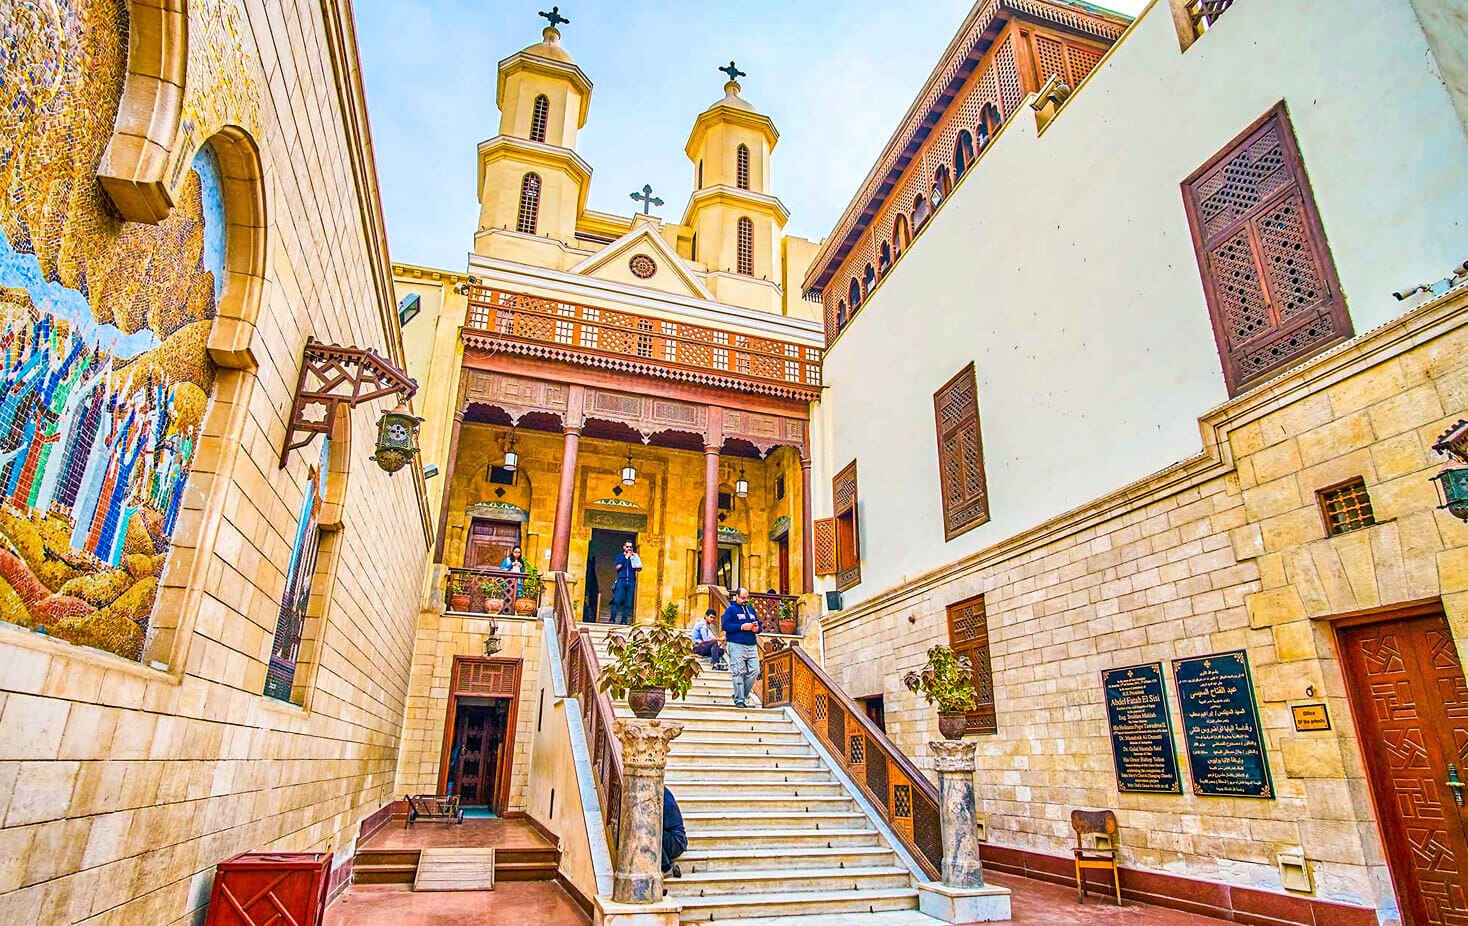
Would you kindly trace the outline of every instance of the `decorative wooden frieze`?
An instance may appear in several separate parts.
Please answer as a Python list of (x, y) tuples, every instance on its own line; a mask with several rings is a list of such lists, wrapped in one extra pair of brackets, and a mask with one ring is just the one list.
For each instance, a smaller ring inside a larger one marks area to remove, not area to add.
[(569, 389), (566, 385), (467, 368), (462, 371), (464, 402), (499, 406), (517, 423), (522, 416), (529, 412), (542, 411), (564, 415), (569, 405)]
[(309, 338), (304, 349), (302, 363), (287, 425), (287, 433), (278, 462), (285, 467), (290, 451), (305, 446), (318, 434), (328, 434), (340, 406), (351, 408), (391, 394), (397, 394), (400, 402), (405, 403), (416, 393), (417, 383), (390, 361), (371, 349), (330, 345)]
[(789, 446), (799, 449), (804, 449), (805, 420), (734, 410), (724, 410), (723, 436), (745, 439), (754, 445), (763, 454), (767, 454), (774, 446)]
[(989, 520), (989, 504), (980, 431), (975, 366), (971, 363), (934, 394), (934, 401), (942, 502), (944, 514), (945, 537), (948, 541)]

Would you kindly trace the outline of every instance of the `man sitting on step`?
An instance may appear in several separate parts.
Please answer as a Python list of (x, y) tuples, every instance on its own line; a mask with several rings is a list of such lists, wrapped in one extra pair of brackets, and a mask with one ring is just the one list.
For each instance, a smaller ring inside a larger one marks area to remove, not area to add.
[(687, 838), (683, 818), (679, 807), (670, 790), (665, 787), (663, 798), (663, 828), (661, 854), (662, 874), (681, 879), (681, 868), (674, 862), (687, 848)]
[(715, 609), (710, 608), (705, 611), (704, 620), (693, 627), (692, 632), (693, 647), (695, 654), (707, 658), (710, 669), (728, 668), (722, 665), (724, 652), (718, 632), (717, 620), (719, 615)]

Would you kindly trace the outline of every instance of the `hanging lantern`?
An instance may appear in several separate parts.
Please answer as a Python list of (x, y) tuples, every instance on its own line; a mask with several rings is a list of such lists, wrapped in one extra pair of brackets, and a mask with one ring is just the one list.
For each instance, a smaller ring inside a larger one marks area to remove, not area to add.
[(498, 638), (498, 626), (496, 622), (492, 620), (489, 623), (488, 634), (484, 642), (484, 656), (491, 657), (500, 651), (503, 642)]
[[(1439, 507), (1446, 510), (1460, 520), (1468, 522), (1468, 468), (1449, 465), (1430, 480), (1436, 482), (1443, 502)], [(1433, 446), (1433, 450), (1460, 463), (1468, 463), (1468, 421), (1460, 420), (1437, 439)]]
[(742, 466), (740, 472), (735, 484), (735, 493), (738, 498), (746, 498), (749, 493), (749, 484), (745, 476)]
[(400, 404), (391, 411), (384, 412), (378, 422), (378, 434), (376, 448), (373, 458), (381, 469), (390, 474), (397, 472), (410, 462), (419, 451), (417, 437), (422, 419), (411, 414), (405, 404)]
[(630, 450), (629, 450), (626, 464), (621, 471), (621, 480), (623, 485), (630, 487), (636, 484), (637, 476), (637, 470), (633, 464)]
[(509, 472), (515, 472), (518, 467), (518, 454), (515, 449), (516, 445), (516, 438), (513, 430), (512, 430), (508, 447), (505, 453), (503, 462), (501, 468)]

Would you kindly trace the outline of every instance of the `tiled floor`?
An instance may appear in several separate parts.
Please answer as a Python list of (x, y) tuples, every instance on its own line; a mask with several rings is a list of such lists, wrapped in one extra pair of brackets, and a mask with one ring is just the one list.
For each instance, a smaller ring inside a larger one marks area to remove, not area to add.
[(358, 848), (371, 850), (441, 848), (455, 847), (470, 848), (555, 848), (539, 831), (522, 819), (466, 819), (463, 824), (429, 821), (416, 823), (411, 827), (404, 827), (402, 820), (394, 820), (361, 843)]
[(560, 887), (552, 882), (501, 882), (491, 891), (441, 892), (413, 892), (408, 885), (353, 885), (328, 909), (323, 926), (463, 926), (470, 923), (484, 926), (589, 926), (590, 920)]
[(986, 872), (987, 881), (1011, 888), (1013, 923), (1023, 926), (1221, 926), (1223, 921), (1155, 906), (1139, 904), (1129, 901), (1119, 908), (1112, 900), (1089, 894), (1086, 903), (1078, 905), (1074, 889), (1030, 879)]

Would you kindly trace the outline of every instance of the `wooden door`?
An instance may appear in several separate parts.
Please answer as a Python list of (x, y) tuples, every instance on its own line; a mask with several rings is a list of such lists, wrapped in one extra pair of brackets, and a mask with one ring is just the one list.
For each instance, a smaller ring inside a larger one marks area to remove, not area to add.
[(1448, 786), (1451, 765), (1459, 778), (1468, 778), (1468, 690), (1454, 640), (1440, 608), (1408, 617), (1344, 627), (1339, 632), (1345, 672), (1389, 865), (1406, 926), (1465, 926), (1468, 922), (1468, 809), (1457, 802), (1464, 790)]
[(490, 711), (486, 706), (460, 704), (455, 733), (453, 780), (462, 806), (488, 805), (495, 777), (494, 761), (498, 758), (494, 753), (489, 727)]
[(789, 577), (790, 571), (789, 544), (788, 537), (777, 540), (778, 573), (777, 573), (779, 594), (788, 595), (790, 586)]
[(469, 568), (498, 568), (514, 546), (520, 545), (520, 527), (519, 523), (475, 518), (471, 523), (465, 554), (464, 567)]

